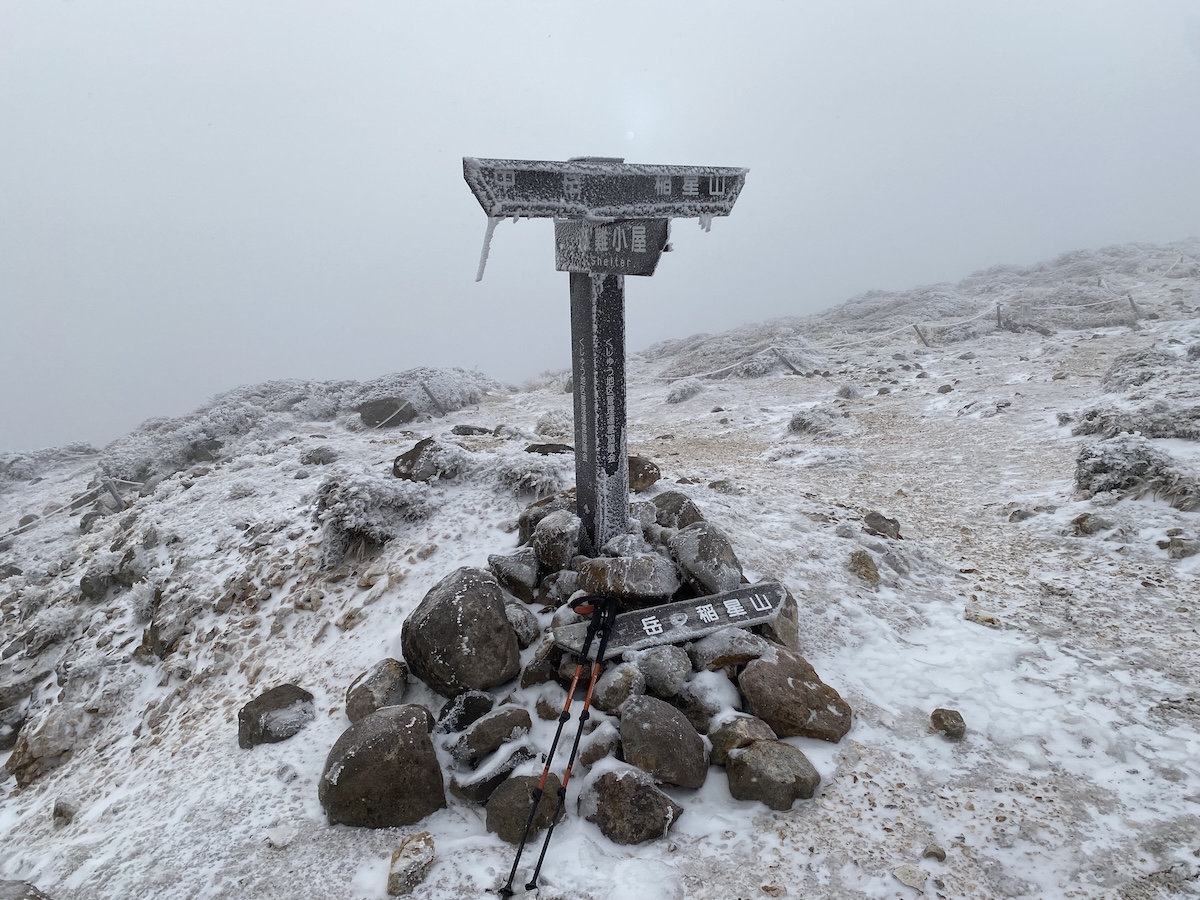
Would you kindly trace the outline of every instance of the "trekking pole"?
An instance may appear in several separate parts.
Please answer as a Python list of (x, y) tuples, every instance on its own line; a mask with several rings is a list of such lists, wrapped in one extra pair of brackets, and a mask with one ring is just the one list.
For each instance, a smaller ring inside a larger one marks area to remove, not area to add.
[(600, 606), (594, 603), (587, 604), (596, 598), (584, 597), (572, 604), (572, 609), (582, 614), (591, 614), (580, 657), (570, 683), (563, 709), (559, 716), (558, 725), (539, 780), (532, 792), (532, 801), (530, 810), (507, 882), (499, 891), (501, 896), (508, 897), (513, 895), (512, 884), (541, 800), (551, 769), (557, 746), (566, 722), (570, 720), (570, 707), (603, 615)]
[(605, 597), (602, 601), (604, 605), (601, 611), (600, 640), (582, 709), (579, 718), (579, 723), (558, 793), (558, 802), (550, 823), (531, 879), (526, 885), (526, 891), (533, 891), (537, 886), (537, 880), (551, 839), (557, 822), (563, 810), (567, 788), (585, 725), (590, 716), (590, 705), (595, 686), (602, 668), (608, 641), (613, 629), (620, 601), (615, 597)]

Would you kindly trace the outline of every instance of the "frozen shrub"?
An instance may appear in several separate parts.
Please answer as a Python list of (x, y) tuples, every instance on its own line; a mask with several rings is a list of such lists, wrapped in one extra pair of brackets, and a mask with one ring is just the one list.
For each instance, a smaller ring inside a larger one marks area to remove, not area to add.
[(788, 429), (792, 434), (815, 436), (831, 435), (837, 432), (841, 421), (841, 415), (827, 407), (819, 406), (799, 411), (793, 415), (788, 424)]
[(572, 414), (562, 410), (554, 410), (543, 414), (537, 421), (534, 431), (539, 435), (545, 437), (565, 438), (572, 436), (574, 429), (574, 419)]
[(501, 459), (494, 468), (494, 476), (498, 486), (519, 495), (530, 494), (545, 496), (558, 492), (572, 482), (574, 477), (574, 457), (568, 454), (555, 455), (521, 454)]
[(1138, 498), (1149, 495), (1161, 498), (1182, 511), (1200, 510), (1200, 485), (1192, 475), (1181, 470), (1175, 460), (1166, 453), (1154, 447), (1143, 436), (1126, 434), (1083, 448), (1078, 456), (1075, 477), (1076, 486), (1083, 496), (1089, 498), (1103, 492), (1109, 492), (1122, 497)]
[(78, 619), (77, 607), (65, 606), (51, 606), (40, 611), (30, 623), (29, 630), (25, 636), (26, 654), (31, 655), (39, 653), (46, 647), (63, 639), (73, 631)]
[(666, 395), (666, 402), (670, 404), (677, 404), (685, 401), (697, 395), (703, 391), (703, 386), (699, 380), (694, 378), (686, 378), (672, 384)]
[(381, 476), (372, 472), (356, 473), (345, 472), (327, 478), (318, 489), (314, 519), (324, 526), (324, 547), (322, 563), (325, 567), (335, 566), (349, 553), (362, 555), (372, 552), (397, 536), (402, 524), (426, 519), (432, 512), (428, 487), (423, 484)]
[(1150, 406), (1133, 410), (1122, 410), (1114, 408), (1093, 408), (1082, 413), (1080, 421), (1071, 431), (1076, 435), (1100, 434), (1108, 439), (1123, 433), (1138, 433), (1151, 438), (1176, 438), (1200, 440), (1200, 406), (1181, 409), (1174, 407), (1163, 401), (1159, 401)]
[(1156, 348), (1150, 348), (1128, 352), (1118, 356), (1104, 376), (1101, 382), (1103, 388), (1110, 391), (1119, 391), (1142, 385), (1156, 378), (1174, 375), (1181, 365), (1181, 360), (1173, 354)]

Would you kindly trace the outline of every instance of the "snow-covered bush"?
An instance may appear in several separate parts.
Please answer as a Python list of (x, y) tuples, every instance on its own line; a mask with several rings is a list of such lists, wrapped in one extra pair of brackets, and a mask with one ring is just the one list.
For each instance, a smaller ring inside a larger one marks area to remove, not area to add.
[(433, 508), (429, 498), (430, 489), (425, 484), (392, 478), (368, 471), (338, 473), (326, 479), (317, 491), (314, 519), (324, 526), (324, 543), (322, 566), (329, 567), (337, 565), (348, 553), (363, 554), (371, 552), (396, 537), (404, 523), (419, 521), (432, 514)]
[(537, 434), (544, 437), (564, 438), (572, 436), (574, 431), (574, 418), (571, 413), (560, 410), (553, 410), (545, 413), (538, 418), (535, 428)]
[(492, 471), (498, 486), (517, 495), (533, 494), (539, 497), (556, 493), (574, 481), (574, 456), (567, 454), (557, 454), (545, 455), (524, 453), (500, 459)]
[(701, 393), (704, 389), (702, 384), (697, 378), (686, 378), (672, 384), (668, 390), (665, 399), (668, 404), (677, 404), (685, 401)]
[(1174, 407), (1163, 400), (1149, 406), (1132, 410), (1103, 407), (1091, 408), (1082, 413), (1079, 422), (1071, 431), (1076, 435), (1098, 434), (1110, 438), (1122, 433), (1138, 433), (1151, 438), (1176, 438), (1200, 440), (1200, 406), (1185, 408)]
[(1156, 378), (1171, 377), (1177, 373), (1182, 363), (1181, 359), (1173, 353), (1158, 348), (1147, 348), (1129, 352), (1118, 356), (1102, 378), (1101, 385), (1104, 389), (1111, 391), (1121, 391), (1142, 385)]
[(790, 419), (788, 425), (788, 431), (794, 434), (812, 436), (823, 436), (835, 434), (841, 430), (842, 416), (840, 412), (828, 406), (816, 406), (796, 412)]
[(1075, 480), (1079, 492), (1087, 499), (1106, 491), (1121, 497), (1139, 498), (1150, 494), (1163, 499), (1178, 509), (1185, 511), (1200, 509), (1200, 484), (1193, 475), (1183, 470), (1170, 455), (1151, 445), (1150, 441), (1139, 435), (1125, 434), (1081, 449), (1077, 460)]

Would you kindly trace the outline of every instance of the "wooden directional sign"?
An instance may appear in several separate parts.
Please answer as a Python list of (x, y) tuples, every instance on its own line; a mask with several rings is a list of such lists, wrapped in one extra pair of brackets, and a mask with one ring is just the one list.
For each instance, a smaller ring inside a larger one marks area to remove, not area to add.
[(630, 164), (618, 159), (585, 158), (568, 162), (463, 158), (465, 180), (489, 218), (526, 217), (547, 217), (584, 219), (691, 218), (729, 215), (743, 186), (747, 168)]
[(556, 267), (558, 271), (587, 272), (594, 274), (652, 275), (665, 248), (669, 235), (669, 219), (643, 219), (621, 220), (609, 223), (598, 223), (576, 219), (559, 219), (555, 223)]
[[(730, 626), (745, 627), (772, 622), (778, 615), (787, 594), (783, 586), (776, 582), (764, 582), (754, 585), (747, 585), (726, 593), (671, 603), (618, 615), (604, 657), (611, 658), (631, 650), (638, 650), (663, 644), (674, 644), (696, 639)], [(581, 653), (588, 624), (581, 622), (553, 629), (552, 638), (560, 647), (576, 653)]]

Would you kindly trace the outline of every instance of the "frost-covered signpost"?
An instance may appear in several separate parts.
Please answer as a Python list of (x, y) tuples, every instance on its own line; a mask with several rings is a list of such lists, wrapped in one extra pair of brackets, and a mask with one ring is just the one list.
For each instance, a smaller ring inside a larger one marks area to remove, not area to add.
[(628, 528), (628, 466), (626, 430), (624, 275), (651, 275), (667, 246), (670, 218), (697, 218), (707, 231), (714, 216), (728, 216), (745, 182), (746, 168), (630, 164), (615, 158), (583, 157), (563, 162), (465, 158), (463, 162), (465, 179), (489, 218), (477, 280), (481, 279), (495, 225), (504, 218), (541, 217), (555, 219), (556, 269), (570, 273), (577, 509), (593, 553)]

